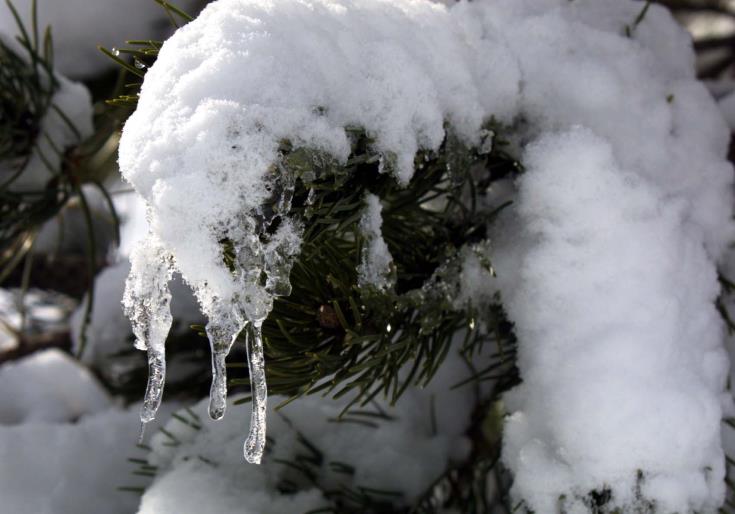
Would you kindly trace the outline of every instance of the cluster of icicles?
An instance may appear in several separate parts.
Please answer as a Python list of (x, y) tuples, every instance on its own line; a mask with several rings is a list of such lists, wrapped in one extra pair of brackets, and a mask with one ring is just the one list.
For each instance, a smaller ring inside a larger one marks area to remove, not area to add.
[[(227, 393), (226, 358), (239, 335), (245, 328), (247, 356), (252, 395), (250, 428), (244, 447), (244, 455), (247, 462), (259, 464), (265, 448), (267, 388), (261, 326), (272, 308), (274, 297), (289, 295), (291, 290), (289, 277), (294, 258), (300, 248), (301, 227), (290, 220), (283, 219), (290, 208), (293, 185), (287, 183), (267, 216), (261, 211), (244, 221), (250, 230), (243, 230), (241, 238), (234, 242), (235, 256), (232, 273), (233, 281), (243, 292), (225, 300), (214, 298), (207, 310), (208, 320), (206, 331), (210, 343), (213, 375), (210, 393), (209, 416), (217, 421), (225, 414)], [(173, 320), (170, 309), (171, 295), (168, 285), (176, 269), (174, 256), (154, 233), (150, 233), (132, 252), (130, 273), (127, 280), (123, 303), (124, 309), (131, 322), (138, 349), (147, 350), (149, 373), (147, 386), (141, 412), (141, 440), (146, 424), (153, 420), (161, 402), (166, 375), (165, 342)], [(283, 218), (279, 228), (272, 235), (264, 235), (264, 230), (277, 217)], [(268, 279), (261, 283), (263, 273)]]
[[(142, 439), (145, 425), (154, 419), (161, 402), (166, 375), (165, 342), (173, 320), (170, 309), (171, 295), (168, 284), (174, 272), (173, 259), (153, 234), (149, 234), (131, 258), (131, 269), (123, 302), (126, 314), (130, 318), (136, 340), (136, 347), (147, 352), (149, 373), (146, 391), (140, 413)], [(212, 353), (212, 383), (210, 393), (209, 415), (213, 419), (221, 419), (225, 413), (227, 392), (226, 357), (242, 329), (247, 326), (247, 352), (252, 394), (251, 422), (248, 435), (244, 445), (244, 455), (247, 462), (259, 464), (264, 450), (265, 442), (267, 391), (261, 330), (263, 318), (243, 322), (214, 324), (210, 322), (206, 329)]]

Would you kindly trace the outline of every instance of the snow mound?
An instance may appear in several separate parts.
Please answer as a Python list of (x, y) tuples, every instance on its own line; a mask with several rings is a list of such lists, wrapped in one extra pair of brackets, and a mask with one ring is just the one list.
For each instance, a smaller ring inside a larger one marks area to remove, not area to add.
[(44, 421), (49, 422), (70, 421), (75, 420), (84, 414), (100, 411), (111, 405), (110, 398), (92, 375), (69, 356), (59, 350), (52, 349), (36, 353), (19, 361), (5, 364), (0, 368), (0, 423), (5, 425)]

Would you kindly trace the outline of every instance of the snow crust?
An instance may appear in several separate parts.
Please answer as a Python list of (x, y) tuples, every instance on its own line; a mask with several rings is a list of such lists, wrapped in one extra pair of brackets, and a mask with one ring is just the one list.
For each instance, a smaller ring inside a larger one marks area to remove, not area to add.
[[(283, 139), (345, 159), (350, 151), (345, 127), (358, 124), (374, 136), (378, 150), (395, 161), (395, 179), (403, 184), (411, 180), (416, 149), (436, 149), (445, 136), (445, 121), (468, 145), (480, 144), (482, 125), (492, 117), (507, 125), (528, 169), (517, 181), (518, 201), (498, 223), (489, 257), (496, 268), (501, 296), (519, 336), (522, 385), (510, 395), (504, 461), (515, 477), (512, 495), (536, 513), (554, 512), (562, 496), (570, 512), (585, 511), (584, 496), (594, 489), (611, 491), (610, 507), (632, 508), (647, 498), (662, 512), (711, 512), (724, 501), (724, 462), (719, 433), (723, 408), (729, 408), (724, 391), (728, 360), (722, 348), (722, 324), (713, 305), (718, 292), (715, 263), (734, 234), (730, 218), (732, 170), (726, 159), (729, 131), (707, 89), (695, 80), (690, 39), (663, 8), (652, 4), (641, 24), (633, 25), (643, 5), (634, 1), (503, 0), (457, 4), (451, 8), (421, 0), (219, 0), (167, 41), (145, 80), (138, 109), (125, 125), (120, 148), (120, 169), (149, 205), (151, 229), (192, 288), (218, 333), (219, 352), (229, 350), (227, 336), (267, 314), (274, 293), (258, 285), (268, 246), (279, 264), (298, 252), (299, 228), (290, 224), (265, 243), (258, 238), (265, 203), (273, 202), (278, 143)], [(223, 260), (222, 240), (233, 242), (237, 257), (234, 273)], [(284, 217), (289, 206), (274, 195)], [(288, 269), (265, 271), (283, 279)]]
[(36, 336), (42, 334), (56, 333), (68, 330), (68, 319), (77, 304), (75, 300), (60, 293), (40, 290), (32, 288), (24, 292), (19, 289), (0, 289), (0, 318), (3, 322), (0, 326), (0, 350), (5, 351), (17, 348), (20, 343), (19, 333)]

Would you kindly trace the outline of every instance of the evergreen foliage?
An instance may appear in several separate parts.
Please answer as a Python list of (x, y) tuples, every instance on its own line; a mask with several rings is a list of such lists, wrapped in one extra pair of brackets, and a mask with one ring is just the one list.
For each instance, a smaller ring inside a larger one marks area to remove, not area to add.
[[(345, 166), (318, 152), (282, 144), (282, 162), (273, 171), (286, 179), (298, 178), (291, 212), (307, 226), (301, 253), (291, 273), (292, 294), (278, 300), (263, 327), (271, 392), (293, 396), (324, 391), (337, 397), (356, 390), (355, 401), (367, 402), (382, 392), (394, 403), (410, 384), (426, 384), (441, 364), (457, 332), (466, 332), (461, 351), (472, 354), (492, 340), (498, 366), (512, 368), (514, 341), (511, 329), (499, 305), (480, 313), (475, 306), (459, 310), (452, 304), (459, 272), (458, 251), (464, 245), (483, 244), (487, 225), (503, 205), (487, 213), (476, 210), (476, 196), (494, 181), (516, 172), (520, 167), (500, 146), (484, 155), (466, 148), (450, 135), (437, 153), (421, 152), (415, 158), (416, 175), (407, 187), (400, 187), (388, 171), (390, 158), (373, 153), (369, 136), (359, 129), (352, 130), (353, 151)], [(395, 264), (395, 286), (384, 291), (371, 287), (358, 287), (357, 270), (365, 243), (359, 225), (367, 192), (379, 195), (383, 204), (382, 232)], [(476, 318), (488, 321), (489, 334), (474, 328)], [(402, 378), (399, 371), (410, 362), (410, 372)], [(490, 273), (492, 264), (484, 263)]]

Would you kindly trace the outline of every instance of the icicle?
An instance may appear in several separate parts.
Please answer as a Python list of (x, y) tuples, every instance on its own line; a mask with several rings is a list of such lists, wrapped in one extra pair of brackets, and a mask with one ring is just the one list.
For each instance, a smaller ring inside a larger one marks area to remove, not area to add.
[(147, 423), (153, 420), (161, 402), (165, 381), (166, 367), (165, 352), (149, 348), (148, 353), (148, 380), (143, 403), (140, 414), (141, 422)]
[(136, 338), (136, 348), (148, 351), (149, 375), (143, 403), (140, 413), (140, 421), (144, 424), (153, 420), (161, 402), (165, 381), (165, 341), (173, 321), (170, 309), (171, 296), (168, 285), (172, 275), (172, 260), (155, 236), (149, 234), (135, 249), (130, 257), (131, 269), (127, 279), (123, 303), (124, 311), (129, 318)]
[(248, 435), (244, 445), (244, 457), (249, 463), (260, 464), (265, 445), (267, 396), (267, 389), (262, 338), (262, 320), (251, 323), (248, 330), (247, 345), (248, 364), (252, 396), (251, 405), (251, 420)]
[(141, 425), (138, 440), (139, 445), (143, 442), (145, 431), (145, 425), (154, 419), (161, 402), (165, 381), (166, 367), (165, 352), (156, 350), (149, 348), (147, 353), (148, 359), (148, 380), (142, 407), (140, 413)]
[(210, 342), (212, 365), (212, 381), (210, 391), (209, 416), (215, 420), (221, 419), (226, 411), (227, 388), (226, 357), (245, 323), (241, 321), (239, 317), (233, 315), (231, 319), (223, 318), (216, 321), (210, 320), (206, 327), (206, 331)]

